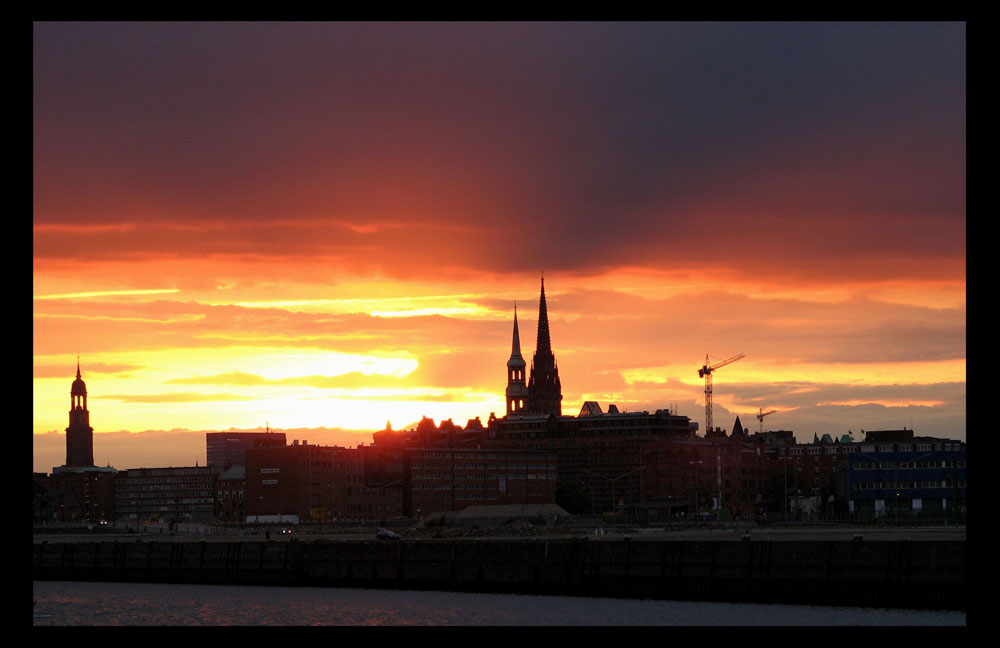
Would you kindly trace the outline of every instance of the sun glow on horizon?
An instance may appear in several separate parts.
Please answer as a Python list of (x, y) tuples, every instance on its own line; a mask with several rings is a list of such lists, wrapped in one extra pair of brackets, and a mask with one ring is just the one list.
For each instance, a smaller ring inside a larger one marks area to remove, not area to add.
[[(381, 392), (335, 385), (339, 377), (368, 377), (404, 381), (419, 367), (419, 360), (409, 352), (353, 354), (317, 349), (239, 347), (151, 350), (142, 354), (142, 365), (137, 365), (135, 352), (108, 352), (85, 355), (81, 363), (82, 376), (87, 384), (95, 428), (127, 429), (156, 427), (154, 421), (169, 420), (169, 427), (219, 426), (220, 403), (235, 400), (239, 405), (226, 407), (224, 418), (233, 420), (231, 425), (255, 424), (257, 416), (277, 418), (280, 412), (294, 417), (296, 426), (339, 425), (331, 419), (330, 407), (302, 397), (317, 394), (329, 400), (337, 400), (337, 389), (366, 393), (384, 409), (393, 390), (407, 400), (411, 393), (436, 393), (403, 383)], [(44, 367), (66, 365), (66, 377), (48, 376), (34, 379), (34, 432), (64, 428), (69, 384), (76, 366), (76, 355), (47, 359)], [(105, 373), (88, 371), (88, 363), (93, 366), (129, 366), (128, 371)], [(351, 398), (354, 408), (361, 401)], [(182, 391), (175, 384), (184, 384)]]

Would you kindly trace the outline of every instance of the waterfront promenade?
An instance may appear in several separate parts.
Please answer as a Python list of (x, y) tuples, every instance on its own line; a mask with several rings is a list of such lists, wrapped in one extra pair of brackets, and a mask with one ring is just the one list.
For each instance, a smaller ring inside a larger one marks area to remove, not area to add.
[(388, 588), (688, 600), (714, 600), (944, 609), (965, 609), (966, 542), (962, 540), (866, 539), (769, 539), (744, 532), (738, 538), (721, 531), (709, 539), (663, 539), (597, 534), (566, 539), (555, 537), (440, 537), (381, 540), (359, 533), (354, 541), (280, 534), (276, 540), (258, 537), (206, 537), (106, 536), (96, 541), (70, 540), (56, 536), (33, 543), (33, 580), (65, 580), (210, 584)]
[[(433, 540), (486, 537), (493, 539), (536, 538), (550, 540), (585, 539), (591, 541), (610, 541), (628, 538), (633, 541), (666, 540), (718, 541), (785, 541), (789, 540), (834, 541), (861, 539), (867, 541), (916, 541), (939, 540), (965, 541), (967, 527), (960, 525), (823, 524), (754, 525), (734, 523), (722, 523), (673, 527), (604, 526), (596, 522), (591, 524), (528, 526), (485, 529), (444, 527), (391, 527), (404, 539)], [(138, 534), (123, 524), (87, 529), (81, 525), (35, 529), (34, 542), (108, 541), (118, 539), (161, 541), (188, 541), (194, 539), (210, 541), (260, 541), (264, 535), (264, 530), (240, 529), (210, 525), (182, 524), (172, 533), (167, 525), (141, 525)], [(293, 538), (299, 541), (358, 541), (374, 539), (378, 527), (367, 525), (330, 527), (302, 525), (272, 528), (270, 539), (276, 542), (286, 542)], [(288, 535), (280, 533), (281, 528), (292, 530)]]

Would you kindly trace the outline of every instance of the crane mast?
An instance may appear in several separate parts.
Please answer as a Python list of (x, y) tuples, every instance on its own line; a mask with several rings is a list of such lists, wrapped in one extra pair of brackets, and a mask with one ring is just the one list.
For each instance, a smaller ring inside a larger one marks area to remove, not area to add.
[(776, 413), (777, 410), (771, 410), (767, 412), (763, 412), (762, 408), (759, 408), (759, 412), (756, 416), (760, 423), (760, 433), (763, 434), (763, 418), (771, 414)]
[(698, 370), (699, 376), (705, 378), (706, 434), (712, 430), (712, 373), (714, 370), (743, 358), (745, 354), (741, 353), (709, 367), (709, 356), (706, 354), (705, 364)]

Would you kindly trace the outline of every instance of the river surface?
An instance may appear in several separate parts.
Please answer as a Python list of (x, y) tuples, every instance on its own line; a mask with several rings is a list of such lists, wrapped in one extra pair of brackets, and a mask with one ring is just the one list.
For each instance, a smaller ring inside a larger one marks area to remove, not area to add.
[(35, 625), (78, 626), (554, 626), (965, 626), (966, 612), (706, 602), (689, 602), (554, 596), (334, 588), (85, 582), (33, 581), (34, 615), (50, 615), (50, 619), (35, 619)]

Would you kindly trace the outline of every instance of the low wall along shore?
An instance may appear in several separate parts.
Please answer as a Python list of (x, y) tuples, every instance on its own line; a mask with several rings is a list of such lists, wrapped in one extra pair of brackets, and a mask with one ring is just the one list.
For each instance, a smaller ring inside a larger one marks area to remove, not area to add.
[(474, 540), (419, 541), (161, 542), (140, 541), (42, 542), (33, 544), (33, 579), (38, 580), (69, 580), (420, 589), (745, 602), (966, 610), (965, 585), (966, 543), (961, 541), (748, 541), (744, 542), (533, 540)]

